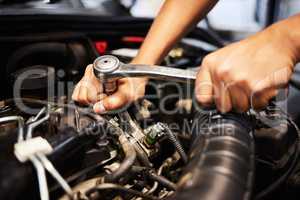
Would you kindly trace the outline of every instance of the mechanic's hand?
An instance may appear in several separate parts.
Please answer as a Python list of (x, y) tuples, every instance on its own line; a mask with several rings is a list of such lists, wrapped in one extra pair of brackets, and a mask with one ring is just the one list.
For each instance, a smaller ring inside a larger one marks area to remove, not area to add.
[(122, 107), (138, 99), (139, 98), (144, 96), (145, 90), (146, 85), (148, 80), (147, 78), (125, 78), (118, 80), (118, 90), (113, 94), (108, 96), (103, 93), (102, 83), (101, 85), (99, 81), (94, 75), (93, 70), (93, 65), (88, 65), (86, 69), (83, 77), (80, 81), (76, 86), (73, 92), (72, 99), (78, 102), (89, 105), (93, 105), (94, 111), (98, 113), (103, 113), (107, 111), (111, 111)]
[(295, 48), (289, 38), (285, 37), (283, 33), (271, 26), (271, 27), (244, 40), (234, 43), (223, 48), (206, 56), (203, 61), (197, 76), (195, 93), (196, 97), (200, 104), (207, 105), (215, 104), (218, 110), (222, 112), (227, 112), (233, 110), (240, 112), (247, 111), (250, 107), (256, 109), (260, 109), (266, 106), (271, 98), (277, 94), (277, 89), (286, 86), (293, 72), (293, 68), (297, 61)]

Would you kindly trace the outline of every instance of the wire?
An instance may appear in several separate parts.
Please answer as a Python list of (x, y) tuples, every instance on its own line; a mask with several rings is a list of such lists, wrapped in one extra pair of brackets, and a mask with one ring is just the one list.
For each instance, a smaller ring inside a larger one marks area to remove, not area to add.
[(96, 192), (98, 192), (108, 190), (116, 190), (120, 192), (123, 192), (133, 194), (131, 195), (142, 197), (144, 199), (151, 200), (155, 200), (159, 199), (155, 197), (150, 195), (147, 195), (141, 192), (128, 188), (126, 188), (122, 186), (115, 184), (108, 183), (104, 183), (88, 190), (85, 194), (87, 195), (85, 196), (91, 196)]
[[(29, 156), (29, 160), (31, 161), (37, 172), (37, 174), (41, 200), (49, 200), (49, 192), (47, 182), (47, 178), (45, 172), (45, 168), (61, 186), (70, 197), (72, 196), (72, 189), (64, 179), (55, 168), (45, 155), (41, 153), (35, 152), (35, 153)], [(50, 115), (47, 111), (47, 107), (43, 107), (39, 112), (32, 120), (29, 120), (30, 124), (28, 126), (27, 132), (25, 140), (24, 141), (23, 133), (19, 133), (18, 139), (18, 143), (23, 142), (32, 138), (32, 133), (36, 127), (43, 123), (44, 122), (49, 119)], [(41, 115), (46, 112), (46, 114), (43, 118), (39, 119)], [(48, 104), (48, 110), (50, 110), (50, 106)], [(15, 118), (10, 118), (10, 119), (14, 119)], [(23, 126), (22, 129), (23, 131)]]
[(71, 188), (65, 180), (59, 173), (55, 168), (52, 163), (48, 160), (46, 156), (42, 154), (37, 154), (37, 156), (42, 163), (44, 167), (45, 168), (46, 168), (48, 172), (52, 175), (65, 191), (69, 196), (72, 196), (72, 190)]
[(49, 114), (46, 115), (46, 116), (37, 121), (30, 124), (29, 124), (27, 133), (26, 138), (27, 141), (29, 139), (32, 138), (32, 133), (35, 128), (44, 122), (49, 119)]
[(74, 111), (75, 119), (76, 129), (79, 133), (81, 129), (80, 118), (80, 112), (79, 114), (78, 110), (76, 106)]
[(175, 148), (181, 157), (181, 158), (185, 164), (186, 163), (188, 162), (188, 157), (183, 148), (181, 144), (174, 133), (171, 130), (166, 124), (162, 123), (158, 123), (158, 125), (162, 127), (165, 131), (165, 132), (169, 139), (173, 144)]
[(27, 124), (37, 121), (44, 112), (46, 112), (46, 107), (43, 107), (35, 117), (30, 119), (26, 122)]
[(40, 195), (41, 200), (49, 200), (49, 195), (47, 181), (45, 171), (45, 169), (42, 164), (35, 156), (31, 156), (30, 159), (30, 160), (34, 166), (37, 172), (38, 182), (39, 185)]

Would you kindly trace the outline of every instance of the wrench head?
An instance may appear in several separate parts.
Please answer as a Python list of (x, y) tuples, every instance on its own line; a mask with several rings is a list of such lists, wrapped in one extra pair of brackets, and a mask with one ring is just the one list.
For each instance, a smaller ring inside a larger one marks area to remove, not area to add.
[(106, 55), (96, 58), (93, 64), (93, 70), (96, 77), (102, 81), (105, 81), (105, 75), (112, 73), (120, 67), (120, 62), (118, 58), (114, 56), (110, 55)]

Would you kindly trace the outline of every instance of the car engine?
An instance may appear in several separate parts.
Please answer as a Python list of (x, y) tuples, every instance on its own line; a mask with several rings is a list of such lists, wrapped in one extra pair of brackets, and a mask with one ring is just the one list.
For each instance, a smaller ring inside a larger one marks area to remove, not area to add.
[[(27, 199), (63, 199), (86, 200), (109, 199), (263, 199), (293, 199), (300, 192), (299, 133), (296, 121), (274, 101), (262, 111), (251, 110), (244, 113), (220, 113), (213, 108), (205, 109), (198, 105), (193, 95), (193, 84), (177, 83), (167, 80), (151, 80), (146, 89), (146, 96), (123, 109), (102, 115), (95, 114), (91, 107), (72, 101), (71, 96), (74, 87), (83, 75), (86, 66), (94, 61), (97, 57), (107, 54), (115, 56), (124, 63), (128, 63), (136, 55), (152, 20), (146, 19), (105, 17), (96, 15), (92, 12), (84, 15), (80, 12), (64, 15), (67, 9), (52, 12), (39, 13), (35, 10), (26, 9), (17, 16), (7, 13), (0, 20), (1, 86), (0, 119), (0, 198), (8, 200)], [(183, 70), (196, 70), (205, 55), (223, 46), (226, 42), (209, 31), (197, 28), (178, 43), (163, 61), (162, 65)]]

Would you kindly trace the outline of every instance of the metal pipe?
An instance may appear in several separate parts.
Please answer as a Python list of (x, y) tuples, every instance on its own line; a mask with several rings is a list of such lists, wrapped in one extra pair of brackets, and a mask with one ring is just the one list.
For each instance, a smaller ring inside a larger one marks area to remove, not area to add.
[(24, 139), (23, 130), (24, 122), (24, 118), (20, 116), (8, 116), (6, 117), (1, 117), (0, 119), (0, 123), (3, 123), (11, 121), (17, 121), (18, 123), (18, 141), (20, 141)]
[(44, 122), (49, 119), (50, 116), (48, 112), (44, 117), (40, 119), (29, 124), (28, 127), (26, 138), (26, 140), (32, 138), (32, 133), (35, 128)]

